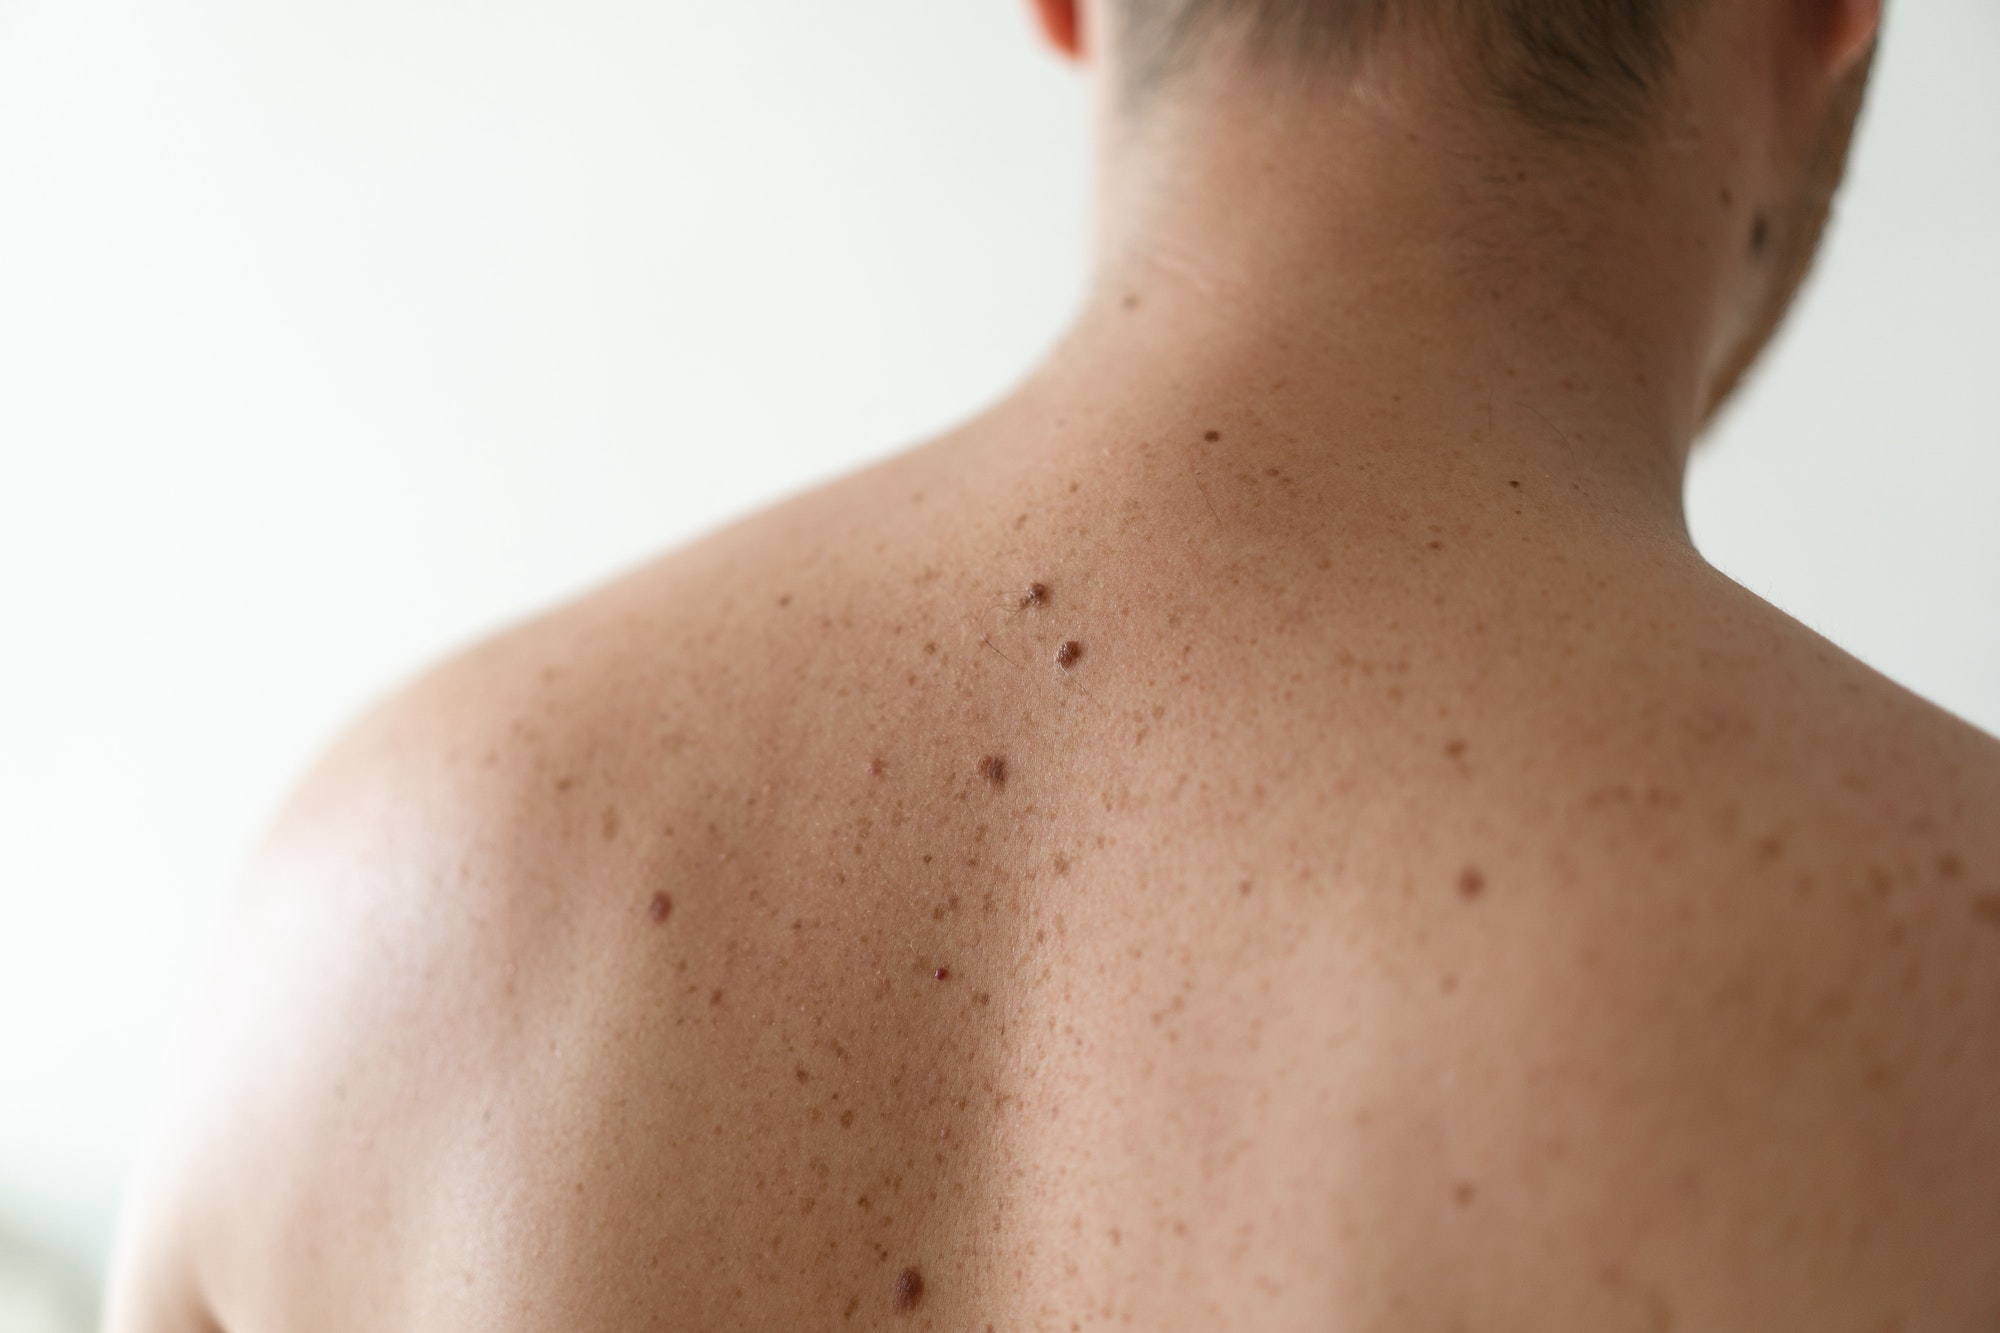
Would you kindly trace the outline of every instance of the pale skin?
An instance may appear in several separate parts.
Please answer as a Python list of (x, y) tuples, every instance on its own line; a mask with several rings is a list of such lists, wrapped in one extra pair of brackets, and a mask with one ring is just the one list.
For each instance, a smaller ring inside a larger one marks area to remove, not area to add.
[[(1820, 131), (1878, 22), (1865, 0), (1742, 0), (1690, 31), (1666, 129), (1622, 155), (1550, 143), (1467, 102), (1433, 56), (1391, 49), (1355, 83), (1280, 96), (1226, 64), (1136, 130), (1106, 94), (1096, 287), (1068, 337), (1013, 397), (949, 437), (727, 530), (443, 666), (358, 727), (300, 792), (248, 875), (181, 1095), (129, 1215), (108, 1313), (112, 1333), (363, 1329), (1518, 1330), (2000, 1330), (2000, 745), (1875, 674), (1713, 572), (1689, 545), (1679, 495), (1686, 453), (1712, 400), (1791, 285), (1779, 265)], [(1101, 10), (1042, 0), (1044, 30), (1102, 90), (1117, 78), (1118, 31)]]

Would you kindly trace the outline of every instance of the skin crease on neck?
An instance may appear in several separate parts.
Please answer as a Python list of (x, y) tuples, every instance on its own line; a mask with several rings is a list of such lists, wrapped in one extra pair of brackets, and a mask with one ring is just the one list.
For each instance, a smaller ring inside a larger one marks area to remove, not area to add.
[(2000, 756), (1993, 745), (1729, 584), (1690, 545), (1679, 493), (1690, 442), (1786, 306), (1814, 248), (1878, 15), (1866, 0), (1707, 0), (1650, 133), (1624, 143), (1549, 140), (1482, 105), (1438, 58), (1389, 45), (1351, 79), (1301, 86), (1218, 58), (1133, 114), (1120, 96), (1113, 6), (1038, 0), (1044, 29), (1097, 93), (1096, 276), (1073, 328), (1017, 392), (947, 436), (729, 527), (467, 652), (383, 705), (303, 785), (250, 871), (187, 1092), (131, 1210), (107, 1326), (114, 1333), (765, 1328), (1540, 1333), (1999, 1329), (2000, 1141)]

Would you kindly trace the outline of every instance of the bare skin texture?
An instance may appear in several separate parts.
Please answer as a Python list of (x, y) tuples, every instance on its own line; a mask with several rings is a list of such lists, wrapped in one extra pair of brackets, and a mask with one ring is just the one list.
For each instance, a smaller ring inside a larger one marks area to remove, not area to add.
[[(1850, 0), (1743, 0), (1693, 31), (1661, 134), (1622, 153), (1549, 144), (1468, 105), (1421, 55), (1389, 52), (1354, 84), (1278, 94), (1219, 72), (1140, 130), (1107, 118), (1098, 286), (1070, 335), (1018, 394), (951, 436), (730, 529), (444, 666), (358, 728), (302, 790), (250, 874), (183, 1100), (131, 1212), (109, 1323), (114, 1331), (879, 1329), (1920, 1333), (2000, 1328), (2000, 747), (1843, 655), (1706, 567), (1687, 542), (1678, 490), (1690, 436), (1796, 281), (1829, 132), (1875, 19)], [(1048, 27), (1098, 81), (1115, 77), (1116, 40), (1098, 12), (1048, 0)]]

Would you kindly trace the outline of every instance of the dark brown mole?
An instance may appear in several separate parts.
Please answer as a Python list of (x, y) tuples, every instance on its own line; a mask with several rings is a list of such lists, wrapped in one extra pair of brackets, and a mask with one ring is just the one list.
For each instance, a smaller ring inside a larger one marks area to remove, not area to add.
[(1210, 430), (1205, 433), (1204, 438), (1206, 442), (1213, 443), (1221, 441), (1221, 433), (1214, 430)]
[(987, 755), (980, 760), (978, 766), (978, 775), (997, 788), (1005, 785), (1007, 775), (1007, 767), (1005, 759), (996, 755)]
[(664, 923), (671, 914), (673, 906), (671, 898), (666, 893), (654, 893), (650, 899), (647, 910), (649, 917), (655, 924)]
[(925, 1292), (925, 1284), (921, 1272), (915, 1267), (906, 1267), (898, 1276), (895, 1290), (894, 1307), (898, 1313), (909, 1313), (915, 1311), (922, 1302)]
[(1470, 900), (1476, 899), (1484, 892), (1485, 880), (1481, 871), (1473, 867), (1467, 867), (1460, 875), (1458, 881), (1458, 890), (1461, 897)]
[(1055, 655), (1055, 661), (1059, 668), (1067, 670), (1073, 667), (1083, 654), (1083, 648), (1079, 641), (1067, 641), (1060, 646)]
[(949, 980), (951, 974), (948, 967), (940, 966), (935, 969), (932, 975), (935, 980), (941, 982)]
[(1753, 220), (1750, 239), (1750, 248), (1753, 256), (1762, 256), (1768, 247), (1770, 235), (1770, 225), (1767, 217), (1760, 212)]
[(1046, 604), (1049, 596), (1049, 588), (1044, 582), (1034, 582), (1029, 585), (1020, 602), (1020, 609), (1025, 609)]

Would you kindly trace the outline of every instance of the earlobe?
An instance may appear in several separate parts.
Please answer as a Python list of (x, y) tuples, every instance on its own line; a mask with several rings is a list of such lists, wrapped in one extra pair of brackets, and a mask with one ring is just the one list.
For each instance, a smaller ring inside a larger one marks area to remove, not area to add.
[(1837, 78), (1846, 74), (1872, 50), (1879, 31), (1882, 14), (1882, 0), (1814, 0), (1821, 11), (1821, 56), (1830, 75)]
[(1040, 28), (1048, 43), (1061, 54), (1073, 60), (1081, 58), (1083, 51), (1080, 0), (1032, 0)]

